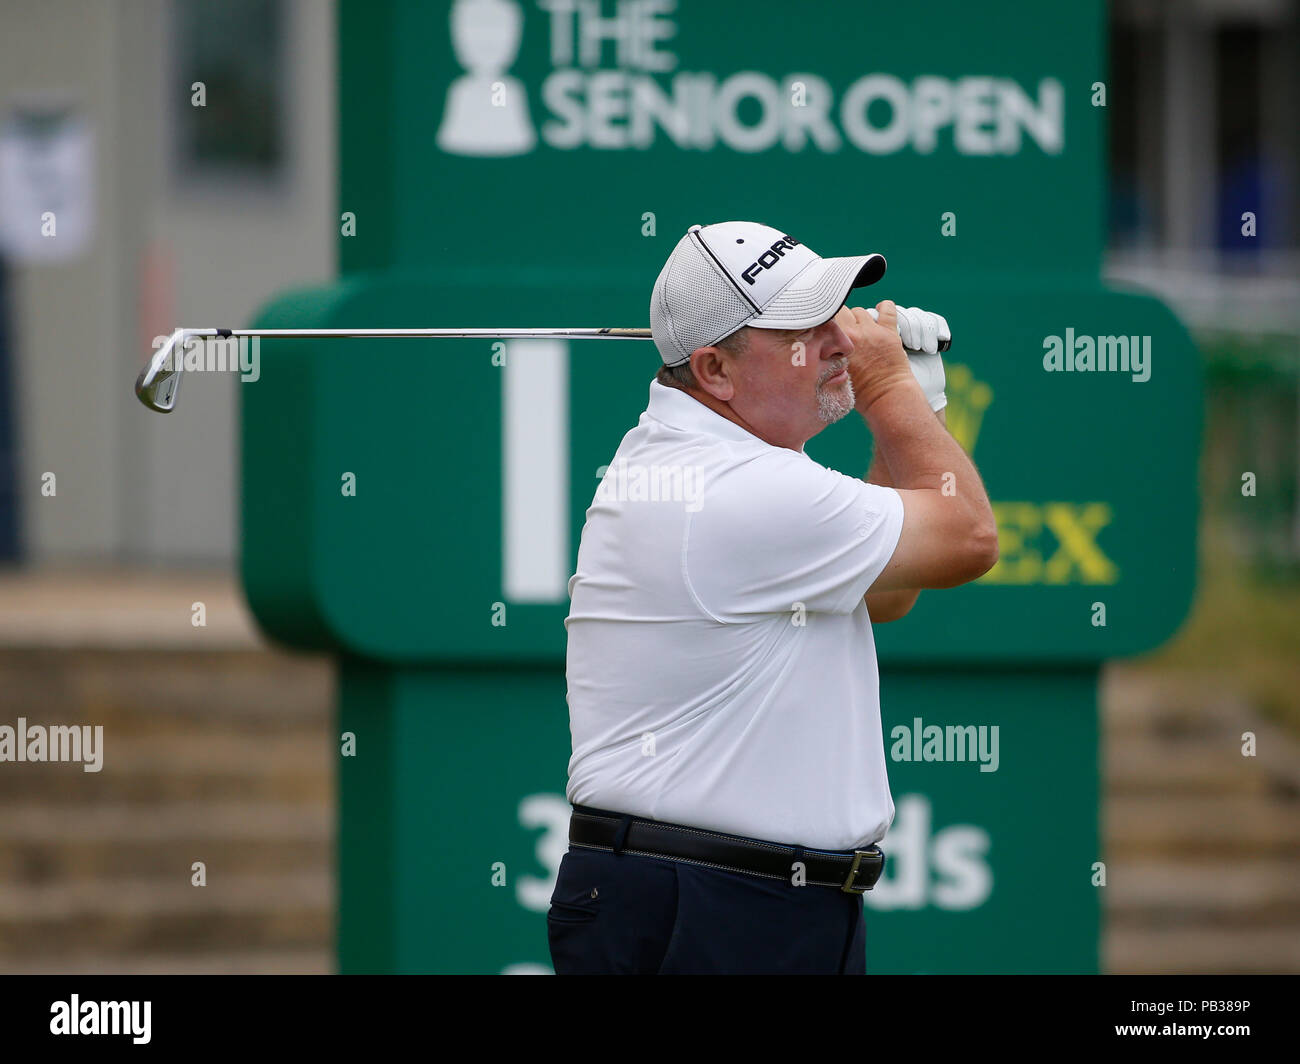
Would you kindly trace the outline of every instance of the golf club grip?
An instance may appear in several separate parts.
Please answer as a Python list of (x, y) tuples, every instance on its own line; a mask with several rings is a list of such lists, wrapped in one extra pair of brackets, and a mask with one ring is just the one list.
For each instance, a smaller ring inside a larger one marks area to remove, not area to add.
[[(939, 354), (948, 351), (951, 345), (951, 337), (947, 340), (938, 340), (937, 343)], [(872, 316), (873, 320), (878, 321), (878, 312), (873, 308), (867, 308), (868, 313)]]

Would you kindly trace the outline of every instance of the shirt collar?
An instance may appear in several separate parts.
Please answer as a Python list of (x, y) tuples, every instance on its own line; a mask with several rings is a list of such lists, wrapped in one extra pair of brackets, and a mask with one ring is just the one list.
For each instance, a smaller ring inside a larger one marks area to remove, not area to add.
[[(650, 398), (645, 414), (670, 427), (683, 431), (707, 434), (732, 441), (755, 443), (772, 446), (743, 427), (719, 414), (682, 389), (663, 385), (656, 379), (651, 379), (649, 392)], [(799, 453), (806, 453), (801, 446)]]
[(764, 442), (752, 433), (706, 406), (682, 389), (663, 385), (657, 380), (651, 380), (649, 392), (649, 403), (646, 410), (647, 415), (670, 427), (689, 432), (706, 434), (741, 442)]

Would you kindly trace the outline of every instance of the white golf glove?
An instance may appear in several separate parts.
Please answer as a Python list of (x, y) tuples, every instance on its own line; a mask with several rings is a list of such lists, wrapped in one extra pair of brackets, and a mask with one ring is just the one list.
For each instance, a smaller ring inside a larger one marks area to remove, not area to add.
[[(898, 330), (913, 372), (933, 411), (937, 412), (947, 404), (942, 358), (938, 351), (939, 341), (951, 341), (951, 331), (943, 316), (914, 307), (908, 308), (897, 307)], [(873, 319), (878, 320), (878, 314), (874, 308), (867, 308)]]

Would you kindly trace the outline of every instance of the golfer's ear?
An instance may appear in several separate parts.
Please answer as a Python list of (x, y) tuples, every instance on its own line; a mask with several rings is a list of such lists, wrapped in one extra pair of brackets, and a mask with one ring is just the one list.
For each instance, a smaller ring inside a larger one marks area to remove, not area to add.
[(692, 354), (690, 361), (692, 372), (699, 386), (719, 400), (728, 401), (733, 397), (734, 387), (731, 378), (732, 366), (726, 352), (715, 346), (698, 347)]

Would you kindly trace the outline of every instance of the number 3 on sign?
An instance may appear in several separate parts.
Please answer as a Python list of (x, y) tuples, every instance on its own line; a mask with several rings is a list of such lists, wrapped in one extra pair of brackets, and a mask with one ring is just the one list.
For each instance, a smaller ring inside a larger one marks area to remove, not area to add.
[(532, 876), (521, 876), (517, 878), (516, 893), (518, 903), (524, 908), (542, 913), (548, 909), (557, 878), (561, 860), (568, 848), (568, 828), (572, 809), (566, 798), (561, 795), (542, 793), (527, 796), (521, 800), (518, 812), (520, 825), (526, 829), (542, 828), (535, 852), (537, 861), (549, 873), (545, 880)]

